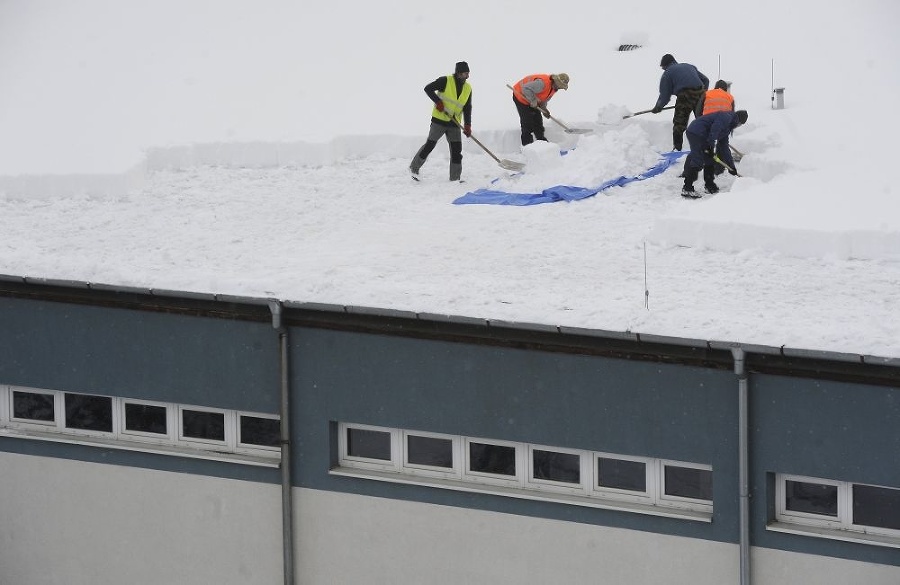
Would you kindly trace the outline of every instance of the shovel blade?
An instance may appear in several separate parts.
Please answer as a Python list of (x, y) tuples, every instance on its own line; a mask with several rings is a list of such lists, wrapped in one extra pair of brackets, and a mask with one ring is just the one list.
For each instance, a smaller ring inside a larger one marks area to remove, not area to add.
[(504, 169), (517, 172), (523, 170), (526, 164), (518, 162), (504, 159), (499, 162), (499, 166)]
[(591, 129), (570, 128), (565, 130), (566, 133), (575, 134), (586, 134), (591, 133), (595, 130)]

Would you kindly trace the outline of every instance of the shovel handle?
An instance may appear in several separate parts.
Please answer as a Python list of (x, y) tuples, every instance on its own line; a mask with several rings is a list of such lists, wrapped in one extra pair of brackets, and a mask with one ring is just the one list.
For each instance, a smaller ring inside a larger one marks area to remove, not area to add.
[[(654, 110), (650, 109), (647, 109), (647, 110), (638, 111), (628, 115), (623, 116), (623, 119), (628, 119), (628, 118), (643, 114), (650, 113)], [(662, 108), (662, 110), (666, 110), (675, 108), (674, 104), (671, 106), (667, 106)]]

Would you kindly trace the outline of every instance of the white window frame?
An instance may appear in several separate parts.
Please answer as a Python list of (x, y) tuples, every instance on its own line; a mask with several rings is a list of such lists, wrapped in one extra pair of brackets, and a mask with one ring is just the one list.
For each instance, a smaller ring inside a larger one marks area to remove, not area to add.
[(659, 459), (656, 466), (657, 483), (656, 481), (657, 493), (657, 505), (685, 509), (701, 512), (706, 512), (711, 513), (713, 508), (713, 501), (701, 499), (670, 495), (666, 494), (665, 489), (665, 467), (668, 465), (675, 467), (703, 470), (712, 473), (713, 469), (711, 465), (693, 463), (671, 460)]
[[(337, 428), (338, 456), (337, 465), (328, 471), (333, 475), (481, 493), (638, 513), (704, 522), (712, 521), (713, 502), (673, 496), (666, 500), (661, 499), (663, 464), (712, 471), (711, 465), (657, 459), (494, 439), (479, 438), (343, 422), (334, 422)], [(594, 489), (596, 481), (596, 462), (599, 457), (641, 462), (645, 465), (647, 490), (645, 494), (609, 488)], [(456, 461), (462, 468), (453, 474), (444, 468), (409, 465), (406, 438), (411, 435), (451, 440), (458, 454)], [(533, 479), (533, 453), (535, 449), (578, 455), (581, 467), (581, 485)], [(515, 449), (516, 476), (506, 476), (469, 470), (471, 465), (469, 453), (471, 442)], [(347, 429), (357, 429), (388, 433), (392, 444), (391, 460), (387, 461), (347, 456)]]
[[(644, 457), (630, 456), (601, 452), (594, 452), (591, 459), (592, 463), (591, 476), (591, 493), (598, 497), (613, 499), (621, 501), (650, 505), (655, 505), (657, 498), (655, 488), (657, 484), (656, 475), (657, 464), (655, 459)], [(600, 458), (643, 463), (645, 468), (645, 492), (600, 486), (598, 474), (598, 462)]]
[[(339, 423), (338, 430), (339, 457), (342, 465), (362, 469), (399, 472), (401, 467), (401, 458), (399, 454), (401, 449), (399, 429), (352, 423)], [(350, 428), (366, 431), (382, 432), (390, 435), (391, 449), (391, 455), (389, 460), (375, 459), (348, 455), (347, 432)]]
[[(509, 441), (490, 439), (464, 437), (463, 442), (464, 459), (463, 480), (479, 483), (495, 485), (522, 487), (526, 486), (525, 475), (528, 468), (526, 458), (527, 451), (525, 444)], [(497, 446), (514, 448), (515, 455), (516, 475), (510, 476), (470, 470), (470, 443), (487, 444)]]
[[(776, 474), (776, 519), (783, 522), (823, 528), (842, 529), (849, 529), (850, 524), (848, 511), (852, 511), (852, 503), (851, 494), (846, 483), (832, 480), (787, 474)], [(835, 517), (812, 513), (795, 511), (787, 509), (787, 492), (786, 485), (788, 481), (834, 486), (838, 489), (837, 503), (838, 511)]]
[(874, 487), (884, 489), (892, 490), (900, 492), (900, 488), (857, 482), (848, 482), (850, 487), (847, 504), (849, 512), (850, 530), (885, 536), (893, 538), (900, 539), (900, 529), (894, 529), (865, 525), (853, 523), (853, 491), (856, 486)]
[[(236, 452), (247, 453), (256, 453), (263, 452), (280, 454), (281, 450), (281, 446), (272, 447), (263, 445), (249, 444), (241, 442), (241, 426), (240, 428), (241, 417), (248, 417), (280, 421), (280, 416), (271, 414), (242, 411), (235, 411), (235, 448)], [(279, 441), (281, 435), (279, 431)]]
[[(108, 395), (93, 393), (85, 393), (61, 391), (60, 396), (62, 409), (56, 414), (61, 426), (67, 434), (108, 438), (117, 438), (119, 429), (121, 428), (121, 419), (116, 398)], [(110, 400), (111, 431), (101, 431), (86, 429), (80, 429), (66, 426), (65, 405), (65, 397), (66, 393), (75, 396), (103, 398)]]
[[(128, 398), (120, 398), (118, 401), (118, 408), (120, 411), (119, 419), (121, 423), (119, 430), (119, 434), (123, 439), (144, 442), (155, 443), (172, 444), (176, 442), (176, 431), (178, 427), (178, 422), (176, 419), (176, 408), (170, 403)], [(133, 404), (160, 407), (166, 408), (166, 421), (167, 432), (165, 435), (131, 430), (126, 429), (126, 404)]]
[[(221, 460), (260, 466), (277, 466), (280, 455), (280, 448), (251, 445), (237, 445), (238, 427), (238, 411), (193, 405), (184, 405), (168, 402), (126, 398), (88, 392), (77, 392), (7, 385), (0, 385), (0, 434), (14, 437), (156, 453), (167, 455)], [(72, 428), (65, 426), (65, 394), (106, 398), (111, 400), (113, 430), (109, 432)], [(166, 408), (167, 422), (167, 436), (125, 430), (125, 404), (146, 404)], [(183, 436), (181, 422), (182, 410), (222, 413), (224, 417), (225, 441), (189, 438)], [(46, 422), (12, 418), (12, 399), (15, 391), (51, 395), (54, 399), (54, 421)], [(240, 411), (241, 415), (281, 420), (278, 415)]]
[[(36, 430), (46, 432), (62, 432), (64, 429), (64, 411), (63, 394), (58, 391), (44, 389), (13, 386), (7, 386), (7, 398), (6, 400), (7, 416), (6, 420), (11, 428), (28, 429)], [(31, 419), (14, 418), (13, 414), (14, 410), (13, 405), (13, 394), (18, 391), (23, 393), (53, 395), (54, 401), (54, 419), (52, 422), (48, 421), (38, 421)]]
[(11, 396), (9, 392), (9, 386), (4, 385), (0, 385), (0, 425), (4, 425), (9, 423), (11, 403)]
[[(177, 405), (177, 439), (179, 443), (189, 446), (206, 449), (217, 449), (225, 448), (233, 451), (235, 448), (235, 437), (236, 433), (234, 412), (228, 410), (216, 408), (185, 405)], [(184, 435), (183, 420), (183, 411), (206, 412), (219, 414), (223, 414), (224, 436), (224, 440), (199, 438), (197, 437), (188, 437)]]
[[(464, 455), (462, 451), (462, 441), (460, 436), (426, 432), (402, 430), (400, 439), (402, 448), (402, 468), (405, 473), (431, 477), (454, 479), (461, 479), (463, 466)], [(408, 455), (408, 438), (410, 436), (447, 440), (451, 442), (453, 461), (453, 468), (448, 468), (410, 463)]]
[[(589, 492), (589, 484), (593, 477), (590, 467), (590, 454), (581, 450), (539, 445), (527, 444), (526, 454), (527, 472), (525, 486), (532, 489), (547, 490), (556, 492), (585, 495)], [(577, 484), (537, 478), (534, 477), (534, 450), (574, 455), (579, 457), (579, 483)]]
[[(776, 474), (776, 522), (862, 534), (885, 536), (900, 542), (900, 530), (853, 523), (853, 490), (855, 486), (867, 486), (900, 491), (900, 488), (857, 482), (841, 481), (788, 474)], [(786, 494), (787, 496), (786, 484), (789, 481), (835, 486), (839, 489), (837, 500), (838, 509), (836, 517), (787, 510)]]

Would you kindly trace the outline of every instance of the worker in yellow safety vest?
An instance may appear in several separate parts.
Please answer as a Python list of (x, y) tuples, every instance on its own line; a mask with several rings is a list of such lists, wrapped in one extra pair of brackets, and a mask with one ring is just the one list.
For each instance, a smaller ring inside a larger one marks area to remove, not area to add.
[(441, 137), (446, 136), (450, 152), (449, 180), (461, 182), (462, 164), (462, 144), (461, 133), (467, 137), (471, 137), (472, 91), (468, 81), (470, 70), (467, 61), (456, 62), (454, 74), (440, 77), (423, 88), (434, 105), (431, 114), (431, 123), (426, 141), (417, 152), (409, 166), (412, 178), (418, 182), (421, 168)]

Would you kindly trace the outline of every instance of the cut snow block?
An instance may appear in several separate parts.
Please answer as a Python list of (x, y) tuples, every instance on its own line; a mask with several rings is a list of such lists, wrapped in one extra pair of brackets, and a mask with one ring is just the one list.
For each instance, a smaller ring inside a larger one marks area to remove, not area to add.
[(561, 166), (561, 155), (559, 145), (551, 142), (539, 140), (523, 147), (523, 151), (526, 161), (526, 166), (529, 172), (536, 172), (555, 169)]

